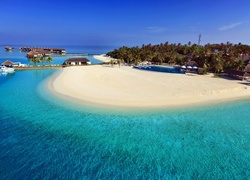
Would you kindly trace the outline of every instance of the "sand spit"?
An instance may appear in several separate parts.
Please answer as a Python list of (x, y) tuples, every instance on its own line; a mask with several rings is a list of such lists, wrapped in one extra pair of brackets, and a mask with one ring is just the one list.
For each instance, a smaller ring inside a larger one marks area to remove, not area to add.
[(143, 108), (168, 107), (183, 106), (195, 104), (202, 104), (237, 99), (246, 97), (250, 97), (250, 86), (239, 81), (235, 80), (228, 80), (220, 78), (213, 78), (212, 75), (177, 74), (152, 72), (139, 70), (131, 67), (123, 66), (119, 68), (118, 66), (111, 67), (107, 65), (93, 65), (95, 66), (73, 67), (68, 67), (62, 70), (58, 76), (50, 80), (49, 85), (50, 90), (63, 98), (83, 103), (93, 103), (95, 104), (113, 107), (126, 107), (130, 108), (134, 107)]

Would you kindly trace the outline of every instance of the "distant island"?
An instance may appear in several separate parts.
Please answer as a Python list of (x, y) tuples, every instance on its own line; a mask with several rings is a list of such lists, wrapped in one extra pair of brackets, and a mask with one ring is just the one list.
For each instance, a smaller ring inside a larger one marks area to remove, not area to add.
[(120, 48), (107, 53), (107, 55), (114, 58), (119, 59), (124, 62), (130, 64), (137, 64), (144, 61), (148, 61), (155, 64), (161, 64), (165, 63), (173, 65), (174, 64), (182, 65), (189, 61), (195, 61), (198, 65), (200, 74), (208, 72), (219, 73), (224, 72), (228, 72), (237, 76), (237, 74), (243, 76), (245, 72), (249, 73), (250, 71), (249, 60), (250, 62), (250, 46), (239, 43), (235, 44), (228, 42), (226, 44), (222, 43), (218, 44), (207, 44), (203, 46), (189, 43), (184, 45), (179, 44), (170, 44), (167, 42), (163, 44), (163, 43), (155, 45), (150, 44), (144, 45), (144, 44), (140, 47), (128, 47), (124, 46)]

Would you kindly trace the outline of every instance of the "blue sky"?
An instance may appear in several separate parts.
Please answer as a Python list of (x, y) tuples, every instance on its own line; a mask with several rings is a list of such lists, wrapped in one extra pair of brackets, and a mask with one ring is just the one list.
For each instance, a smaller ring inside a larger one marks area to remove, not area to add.
[(44, 45), (101, 45), (122, 46), (120, 45), (132, 46), (144, 44), (155, 44), (168, 42), (185, 44), (189, 42), (197, 43), (199, 34), (202, 34), (201, 44), (226, 42), (250, 44), (250, 0), (244, 0), (153, 0), (88, 0), (79, 1), (75, 0), (45, 0), (41, 1), (29, 0), (5, 0), (0, 2), (0, 44), (6, 44), (10, 45), (17, 44), (21, 44), (26, 45), (31, 44)]

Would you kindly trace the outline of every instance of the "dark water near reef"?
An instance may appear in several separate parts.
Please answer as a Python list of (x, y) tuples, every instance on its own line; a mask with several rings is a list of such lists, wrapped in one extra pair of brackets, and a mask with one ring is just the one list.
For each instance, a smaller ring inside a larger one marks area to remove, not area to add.
[(48, 92), (42, 83), (58, 70), (46, 69), (48, 70), (38, 70), (18, 71), (11, 75), (5, 76), (0, 76), (0, 91), (1, 95), (0, 106), (0, 171), (1, 179), (248, 179), (250, 175), (250, 120), (249, 116), (250, 108), (250, 99), (223, 103), (215, 105), (173, 109), (126, 111), (117, 111), (97, 109), (88, 106), (78, 107), (58, 99)]

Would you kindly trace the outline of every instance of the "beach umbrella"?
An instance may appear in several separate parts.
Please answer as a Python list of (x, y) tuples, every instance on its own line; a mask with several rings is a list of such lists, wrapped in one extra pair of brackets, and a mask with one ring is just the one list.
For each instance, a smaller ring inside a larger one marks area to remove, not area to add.
[(194, 69), (198, 69), (198, 67), (196, 66), (191, 67)]
[(181, 66), (182, 69), (186, 69), (186, 66), (182, 65), (184, 66)]

